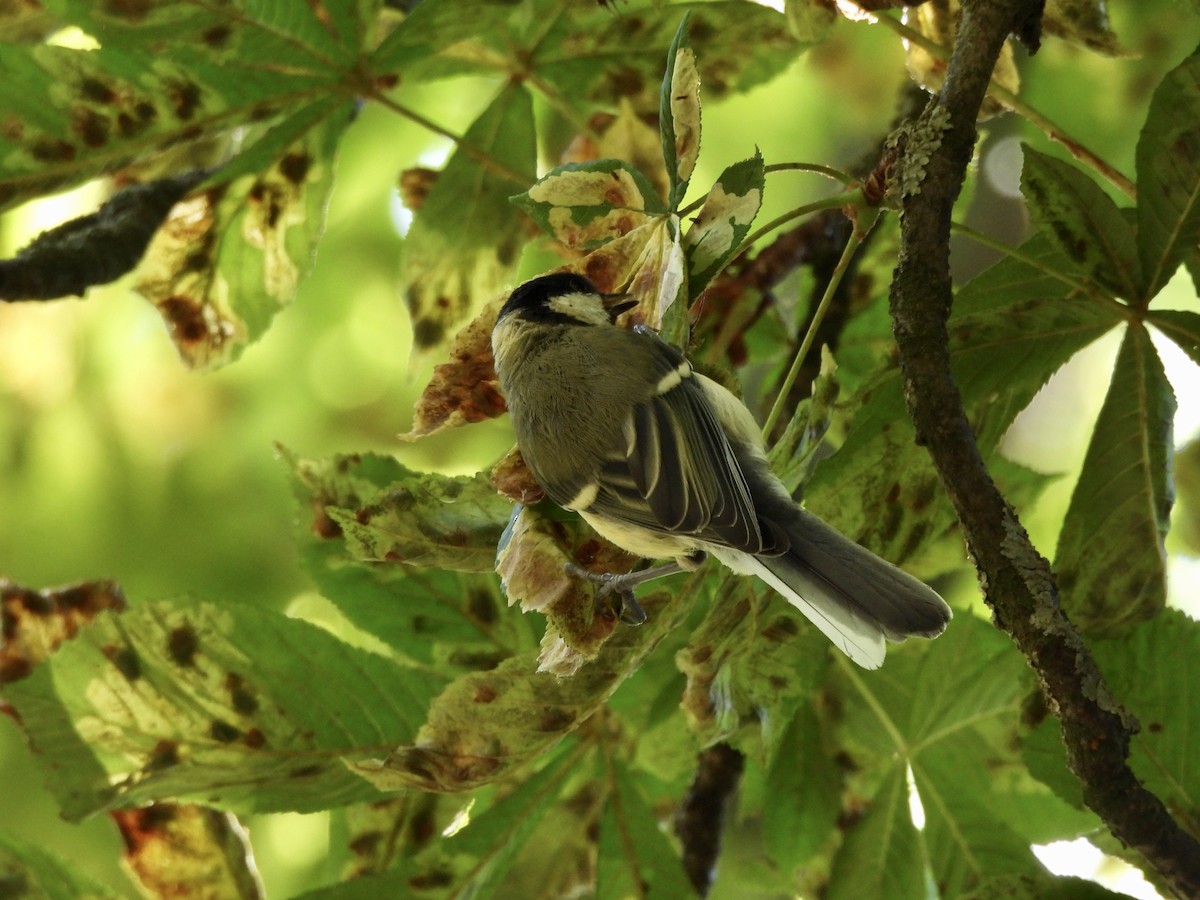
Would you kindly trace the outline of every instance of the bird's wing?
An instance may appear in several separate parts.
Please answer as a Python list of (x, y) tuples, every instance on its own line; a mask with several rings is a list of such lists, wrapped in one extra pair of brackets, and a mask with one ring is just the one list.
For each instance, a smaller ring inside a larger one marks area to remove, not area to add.
[(747, 482), (714, 409), (686, 360), (678, 351), (648, 333), (639, 336), (639, 349), (645, 353), (656, 378), (652, 389), (635, 405), (623, 424), (620, 442), (600, 460), (596, 497), (589, 511), (662, 533), (692, 535), (702, 541), (726, 545), (752, 554), (763, 551), (763, 537)]

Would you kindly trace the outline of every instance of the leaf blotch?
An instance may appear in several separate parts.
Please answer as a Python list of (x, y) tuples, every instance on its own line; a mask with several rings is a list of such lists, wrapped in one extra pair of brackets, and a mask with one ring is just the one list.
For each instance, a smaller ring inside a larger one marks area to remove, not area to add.
[(214, 26), (202, 33), (201, 37), (204, 43), (213, 49), (218, 49), (226, 45), (232, 33), (232, 28), (228, 25), (223, 23)]
[(188, 667), (193, 665), (199, 646), (198, 636), (192, 626), (185, 624), (172, 630), (168, 639), (168, 652), (172, 660), (177, 664), (184, 667)]
[(311, 164), (309, 154), (298, 152), (293, 152), (284, 156), (279, 163), (279, 170), (283, 177), (293, 184), (298, 186), (304, 183)]
[(233, 709), (241, 715), (246, 716), (252, 715), (258, 711), (260, 705), (253, 693), (245, 684), (244, 679), (235, 673), (231, 673), (226, 677), (225, 686), (230, 695), (230, 699)]
[(180, 764), (179, 747), (176, 742), (164, 739), (159, 741), (152, 750), (148, 761), (145, 767), (146, 771), (158, 771), (173, 767)]
[(103, 648), (103, 653), (122, 675), (130, 682), (138, 680), (141, 676), (140, 657), (132, 647), (119, 647), (110, 645)]
[(184, 295), (173, 295), (162, 302), (158, 306), (174, 337), (184, 343), (194, 343), (204, 340), (208, 334), (208, 326), (204, 316), (202, 304)]
[(264, 733), (259, 728), (251, 728), (246, 731), (243, 740), (243, 744), (250, 749), (259, 749), (266, 745), (267, 741)]

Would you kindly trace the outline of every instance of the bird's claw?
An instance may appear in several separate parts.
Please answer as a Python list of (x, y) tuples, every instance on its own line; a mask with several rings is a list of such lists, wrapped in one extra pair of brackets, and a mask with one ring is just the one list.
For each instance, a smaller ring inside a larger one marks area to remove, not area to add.
[(622, 575), (611, 573), (593, 573), (573, 563), (567, 563), (565, 568), (568, 575), (583, 578), (598, 585), (595, 596), (599, 602), (615, 593), (619, 599), (618, 617), (623, 624), (634, 626), (643, 625), (648, 619), (647, 614), (638, 602), (632, 589), (627, 586), (630, 581), (637, 583), (637, 573)]

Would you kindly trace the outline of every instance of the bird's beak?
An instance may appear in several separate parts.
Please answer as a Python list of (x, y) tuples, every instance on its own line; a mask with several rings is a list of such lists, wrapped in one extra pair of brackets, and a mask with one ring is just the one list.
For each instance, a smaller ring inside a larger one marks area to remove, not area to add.
[(628, 293), (602, 294), (603, 306), (614, 324), (619, 315), (637, 306), (639, 301)]

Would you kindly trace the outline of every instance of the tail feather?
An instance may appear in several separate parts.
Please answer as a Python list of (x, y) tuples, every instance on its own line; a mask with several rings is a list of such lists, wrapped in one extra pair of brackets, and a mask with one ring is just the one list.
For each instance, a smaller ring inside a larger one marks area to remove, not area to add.
[(810, 619), (840, 649), (861, 666), (874, 669), (883, 663), (886, 640), (900, 641), (910, 636), (935, 637), (943, 631), (951, 616), (951, 610), (938, 594), (919, 580), (848, 539), (811, 514), (797, 508), (785, 526), (793, 547), (784, 555), (751, 557), (740, 553), (735, 568), (752, 571), (768, 583)]

